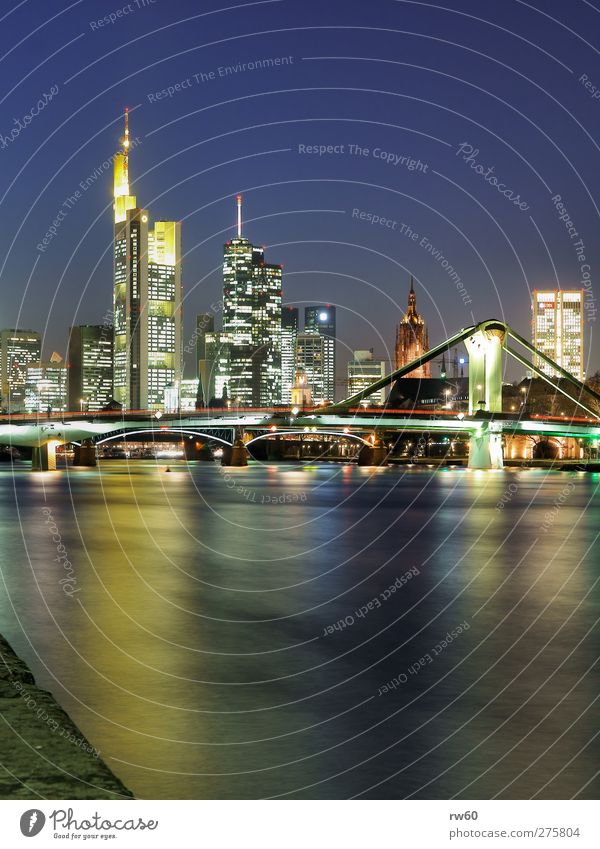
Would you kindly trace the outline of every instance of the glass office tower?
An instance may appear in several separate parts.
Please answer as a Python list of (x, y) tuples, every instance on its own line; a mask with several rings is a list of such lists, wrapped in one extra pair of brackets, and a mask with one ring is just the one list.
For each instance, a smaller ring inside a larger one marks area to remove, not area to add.
[(324, 345), (323, 377), (324, 381), (323, 390), (325, 400), (335, 402), (336, 358), (336, 310), (334, 306), (328, 305), (305, 307), (305, 324), (304, 329), (305, 333), (318, 333), (323, 337)]
[[(584, 378), (584, 290), (534, 290), (532, 297), (532, 346), (543, 353), (582, 382)], [(542, 371), (550, 376), (558, 376), (555, 370), (537, 356), (533, 361)]]
[(25, 386), (27, 382), (27, 366), (32, 363), (39, 362), (41, 355), (41, 337), (38, 332), (29, 330), (5, 329), (0, 332), (0, 359), (1, 393), (2, 408), (8, 412), (13, 413), (25, 410)]
[(237, 236), (225, 244), (223, 266), (223, 331), (230, 339), (228, 383), (229, 398), (234, 406), (269, 406), (281, 402), (281, 349), (282, 327), (281, 322), (282, 266), (266, 263), (263, 248), (252, 245), (242, 234), (242, 197), (237, 195)]
[(70, 328), (70, 332), (67, 359), (68, 367), (67, 404), (70, 411), (100, 411), (112, 401), (113, 381), (113, 327), (105, 325), (83, 325)]
[(114, 333), (113, 342), (114, 372), (114, 398), (127, 409), (163, 409), (165, 388), (182, 379), (181, 224), (174, 221), (156, 221), (152, 228), (147, 210), (137, 207), (136, 197), (130, 194), (128, 163), (130, 143), (129, 139), (128, 116), (126, 111), (122, 149), (114, 156)]

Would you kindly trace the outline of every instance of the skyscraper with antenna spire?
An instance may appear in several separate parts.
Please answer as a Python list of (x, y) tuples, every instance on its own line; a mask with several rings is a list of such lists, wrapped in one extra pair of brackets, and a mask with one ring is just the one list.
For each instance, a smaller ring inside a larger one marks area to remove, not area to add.
[(163, 409), (164, 392), (167, 385), (179, 385), (182, 375), (181, 224), (175, 221), (156, 221), (152, 229), (148, 210), (138, 207), (136, 197), (131, 194), (129, 175), (129, 155), (131, 147), (129, 132), (129, 113), (126, 108), (124, 134), (121, 140), (121, 149), (114, 155), (114, 268), (113, 291), (114, 327), (114, 398), (126, 409)]
[[(425, 321), (417, 311), (413, 278), (411, 274), (407, 310), (397, 328), (395, 352), (395, 365), (396, 369), (403, 367), (429, 350), (428, 333)], [(430, 365), (426, 363), (410, 372), (406, 377), (417, 378), (430, 378)]]
[(243, 234), (242, 209), (242, 195), (236, 195), (236, 236), (224, 245), (223, 278), (223, 333), (219, 334), (221, 346), (228, 346), (227, 356), (221, 359), (227, 363), (228, 374), (217, 376), (217, 385), (227, 384), (228, 397), (236, 405), (268, 406), (281, 401), (281, 338), (282, 266), (265, 263), (264, 248), (253, 245)]

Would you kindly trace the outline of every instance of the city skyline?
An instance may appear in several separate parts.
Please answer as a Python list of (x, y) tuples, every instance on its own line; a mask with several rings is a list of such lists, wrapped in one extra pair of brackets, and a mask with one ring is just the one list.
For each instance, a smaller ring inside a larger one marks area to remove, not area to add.
[[(444, 13), (438, 22), (414, 5), (406, 10), (416, 35), (405, 37), (405, 77), (398, 93), (352, 95), (348, 88), (388, 91), (378, 74), (400, 69), (398, 65), (312, 59), (304, 37), (315, 38), (314, 56), (327, 55), (324, 31), (285, 28), (294, 15), (289, 3), (254, 6), (256, 27), (283, 29), (281, 56), (294, 56), (294, 61), (219, 76), (218, 67), (233, 68), (259, 56), (279, 56), (265, 35), (204, 50), (201, 62), (183, 54), (166, 73), (145, 61), (146, 40), (136, 43), (127, 59), (141, 68), (116, 92), (115, 70), (107, 68), (110, 90), (87, 105), (86, 94), (90, 71), (81, 71), (62, 89), (71, 74), (59, 55), (52, 65), (60, 90), (36, 120), (40, 131), (56, 116), (66, 127), (57, 131), (58, 145), (42, 146), (19, 181), (21, 199), (13, 191), (16, 216), (28, 214), (26, 229), (7, 242), (1, 275), (7, 286), (4, 327), (38, 327), (44, 338), (44, 354), (64, 350), (69, 325), (92, 324), (111, 307), (105, 284), (110, 270), (110, 232), (100, 210), (109, 204), (106, 188), (122, 104), (130, 104), (136, 139), (135, 192), (141, 187), (149, 209), (186, 222), (184, 341), (193, 333), (193, 317), (220, 297), (218, 246), (231, 231), (229, 200), (241, 191), (253, 213), (247, 223), (269, 239), (269, 249), (286, 267), (285, 303), (301, 306), (326, 301), (336, 305), (348, 356), (340, 356), (340, 367), (356, 348), (373, 347), (390, 359), (395, 321), (392, 313), (404, 307), (397, 283), (413, 273), (422, 310), (427, 315), (431, 338), (444, 338), (443, 332), (489, 316), (504, 317), (528, 335), (528, 314), (511, 314), (511, 304), (527, 302), (534, 288), (575, 288), (600, 262), (589, 224), (597, 178), (582, 161), (581, 182), (551, 143), (538, 147), (543, 134), (522, 116), (530, 113), (525, 93), (517, 91), (518, 151), (525, 157), (537, 149), (538, 174), (553, 191), (548, 198), (542, 183), (504, 143), (472, 122), (478, 115), (496, 130), (495, 107), (515, 78), (509, 70), (497, 80), (493, 58), (481, 61), (480, 91), (432, 71), (417, 73), (419, 49), (441, 37), (457, 42), (476, 24), (463, 16)], [(261, 104), (267, 116), (240, 125), (270, 124), (271, 131), (244, 129), (228, 135), (227, 123), (250, 104), (254, 86), (265, 86)], [(371, 43), (367, 10), (352, 9), (355, 31), (338, 30), (344, 50), (360, 55), (360, 38)], [(119, 33), (136, 36), (168, 15), (157, 3), (144, 13), (119, 20)], [(573, 116), (585, 127), (594, 104), (579, 74), (568, 96)], [(32, 127), (1, 150), (9, 175), (23, 153), (28, 158), (36, 149)], [(340, 6), (336, 0), (318, 12), (306, 6), (303, 27), (337, 26)], [(476, 172), (492, 168), (530, 208), (518, 209)], [(17, 115), (44, 90), (43, 79), (35, 76), (21, 82)], [(592, 374), (600, 362), (597, 336), (593, 334), (593, 309), (586, 309), (589, 350), (585, 371)], [(566, 113), (549, 101), (551, 116), (536, 103), (531, 120), (545, 132)], [(54, 175), (31, 211), (22, 205), (40, 170)], [(384, 126), (378, 113), (385, 104), (406, 110), (415, 123), (408, 132), (395, 117)], [(67, 111), (67, 88), (84, 116), (95, 113), (102, 123), (90, 134), (87, 122)], [(577, 123), (569, 117), (558, 128), (561, 149), (577, 132)], [(201, 18), (209, 40), (225, 20), (218, 14)], [(95, 61), (101, 33), (90, 33), (84, 65)], [(309, 98), (316, 99), (328, 119), (310, 123)], [(440, 144), (433, 116), (438, 114), (447, 122), (447, 145)], [(523, 30), (536, 27), (538, 13), (521, 8)], [(397, 32), (394, 8), (382, 10), (382, 24)], [(190, 78), (191, 84), (159, 99), (156, 93)], [(318, 71), (333, 73), (331, 90), (319, 86)], [(350, 103), (356, 103), (363, 122), (345, 120)], [(218, 126), (207, 132), (201, 118), (214, 115)], [(587, 306), (594, 305), (593, 279), (585, 288)], [(524, 56), (527, 73), (543, 55)], [(368, 315), (361, 306), (365, 288), (371, 294)], [(58, 22), (70, 33), (76, 21), (63, 17)], [(305, 152), (312, 142), (333, 152)], [(553, 74), (561, 66), (546, 57), (547, 70)], [(569, 63), (567, 44), (561, 46), (561, 61)], [(496, 29), (499, 50), (508, 35)], [(583, 137), (576, 142), (578, 149), (592, 143)], [(193, 76), (216, 70), (214, 79)], [(193, 15), (194, 5), (184, 0), (182, 5)], [(287, 99), (275, 91), (294, 89)], [(462, 235), (467, 229), (472, 235), (471, 246)], [(57, 306), (69, 302), (69, 316)], [(547, 252), (534, 227), (543, 232)], [(472, 250), (482, 240), (485, 251)], [(572, 47), (578, 39), (567, 33)]]
[[(336, 306), (328, 304), (304, 306), (304, 328), (299, 326), (299, 308), (283, 304), (283, 265), (265, 262), (265, 248), (254, 245), (243, 235), (243, 196), (237, 192), (235, 234), (223, 247), (223, 295), (212, 313), (197, 313), (193, 338), (183, 346), (181, 222), (157, 220), (152, 231), (148, 210), (139, 208), (130, 187), (129, 156), (133, 146), (129, 129), (129, 107), (125, 107), (122, 145), (112, 158), (115, 233), (112, 326), (112, 394), (100, 389), (101, 404), (93, 396), (95, 390), (85, 387), (84, 362), (77, 362), (77, 378), (70, 372), (68, 380), (46, 379), (46, 373), (58, 373), (53, 357), (46, 363), (41, 356), (41, 335), (37, 332), (4, 329), (1, 348), (3, 404), (6, 409), (64, 409), (76, 399), (91, 412), (115, 401), (126, 409), (178, 409), (182, 386), (196, 380), (196, 406), (226, 401), (237, 406), (266, 406), (290, 403), (298, 369), (305, 373), (312, 400), (317, 404), (339, 400), (337, 358)], [(531, 343), (582, 381), (584, 377), (585, 289), (532, 292)], [(427, 323), (418, 311), (414, 280), (411, 273), (407, 307), (396, 327), (394, 366), (398, 369), (430, 350)], [(7, 346), (12, 334), (19, 352), (20, 339), (36, 348), (36, 356), (25, 370), (25, 382)], [(81, 359), (84, 332), (93, 325), (70, 327), (66, 367), (70, 368), (73, 354)], [(358, 380), (361, 390), (366, 384), (351, 373), (365, 371), (355, 352), (347, 362), (346, 391)], [(105, 352), (91, 349), (91, 340), (88, 344), (88, 371), (92, 374)], [(194, 377), (185, 379), (184, 353), (195, 352)], [(406, 376), (427, 379), (433, 376), (428, 361)], [(104, 342), (106, 323), (97, 327), (96, 348)], [(552, 376), (557, 376), (538, 356), (534, 362)], [(37, 365), (37, 394), (28, 374)], [(439, 365), (441, 377), (446, 377), (446, 354)], [(215, 330), (216, 313), (221, 312), (221, 330)], [(468, 366), (468, 357), (460, 359), (461, 369)], [(377, 403), (384, 403), (384, 394), (376, 394)], [(11, 391), (18, 405), (8, 403)], [(364, 362), (367, 354), (372, 348), (362, 350)], [(101, 377), (105, 388), (109, 376)], [(378, 367), (375, 376), (384, 376)]]

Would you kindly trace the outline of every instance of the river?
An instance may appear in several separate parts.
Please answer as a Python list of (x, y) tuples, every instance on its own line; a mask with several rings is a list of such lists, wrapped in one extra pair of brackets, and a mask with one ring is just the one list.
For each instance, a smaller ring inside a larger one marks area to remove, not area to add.
[(25, 465), (0, 465), (0, 536), (3, 588), (0, 598), (0, 630), (30, 665), (40, 686), (50, 689), (113, 770), (140, 798), (598, 798), (600, 556), (598, 474), (528, 470), (496, 472), (404, 467), (369, 469), (339, 464), (253, 464), (230, 470), (210, 463), (193, 463), (113, 460), (96, 468), (32, 474)]

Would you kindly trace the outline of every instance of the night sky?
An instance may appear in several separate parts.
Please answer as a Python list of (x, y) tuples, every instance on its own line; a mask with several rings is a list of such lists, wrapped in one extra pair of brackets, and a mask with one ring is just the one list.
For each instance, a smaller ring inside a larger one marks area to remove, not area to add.
[[(401, 0), (271, 0), (228, 5), (227, 0), (101, 0), (26, 0), (2, 4), (0, 12), (2, 107), (0, 112), (1, 288), (0, 326), (38, 329), (44, 333), (44, 353), (65, 352), (69, 325), (100, 322), (112, 303), (112, 172), (106, 161), (118, 148), (124, 106), (129, 106), (131, 135), (141, 141), (129, 158), (134, 192), (153, 217), (183, 220), (185, 343), (191, 336), (196, 312), (209, 311), (221, 298), (222, 243), (234, 233), (236, 192), (244, 193), (244, 236), (267, 247), (267, 260), (284, 264), (284, 303), (300, 305), (327, 302), (338, 305), (339, 377), (353, 348), (373, 347), (380, 356), (392, 355), (396, 324), (405, 308), (410, 274), (414, 276), (419, 309), (428, 321), (431, 345), (474, 321), (499, 317), (530, 338), (530, 291), (537, 287), (579, 287), (586, 276), (588, 374), (600, 367), (600, 348), (593, 332), (600, 289), (598, 232), (600, 195), (600, 52), (592, 43), (600, 25), (600, 11), (586, 0), (446, 0), (439, 4)], [(281, 60), (270, 67), (242, 69), (261, 60)], [(309, 146), (332, 146), (322, 155), (305, 150)], [(170, 98), (156, 92), (184, 83)], [(55, 234), (38, 248), (61, 212)], [(114, 12), (115, 23), (98, 21)], [(370, 222), (379, 215), (389, 226)], [(194, 376), (191, 357), (185, 375)]]

